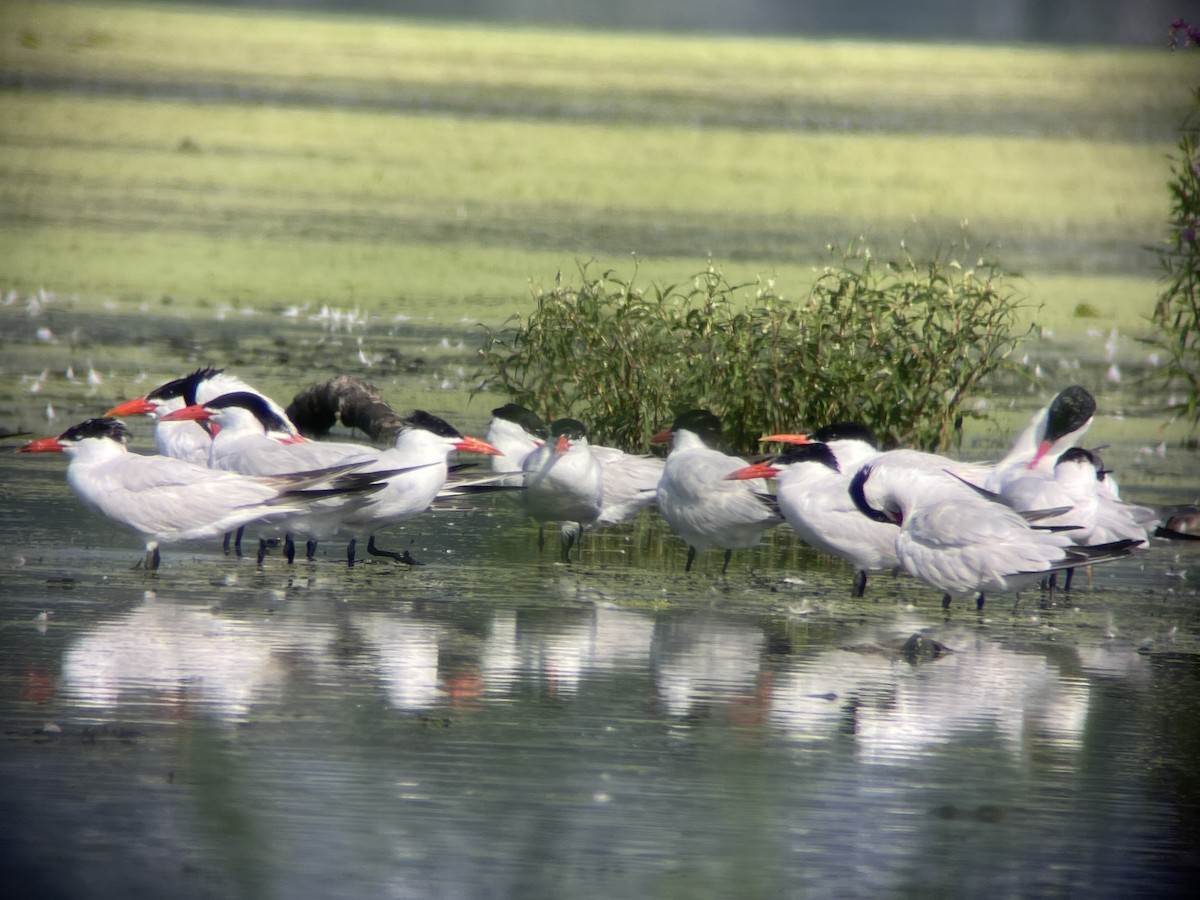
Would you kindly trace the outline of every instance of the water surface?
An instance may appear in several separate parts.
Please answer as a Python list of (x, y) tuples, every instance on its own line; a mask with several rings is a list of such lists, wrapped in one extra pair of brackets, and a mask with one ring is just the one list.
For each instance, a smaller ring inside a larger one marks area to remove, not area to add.
[(962, 606), (943, 617), (936, 597), (909, 579), (874, 578), (865, 601), (848, 600), (850, 571), (777, 538), (760, 551), (740, 554), (726, 579), (715, 555), (685, 576), (682, 547), (649, 516), (632, 529), (590, 536), (581, 560), (567, 567), (537, 553), (534, 529), (503, 501), (468, 512), (434, 514), (387, 537), (428, 563), (416, 570), (372, 560), (347, 570), (337, 545), (292, 568), (275, 555), (261, 569), (204, 544), (169, 548), (157, 576), (133, 569), (138, 542), (82, 513), (62, 481), (62, 459), (0, 456), (4, 591), (0, 607), (0, 836), (3, 880), (28, 897), (158, 897), (167, 885), (176, 897), (529, 897), (1160, 896), (1182, 894), (1200, 864), (1197, 593), (1189, 576), (1200, 555), (1175, 546), (1095, 571), (1067, 601), (996, 599), (982, 617)]

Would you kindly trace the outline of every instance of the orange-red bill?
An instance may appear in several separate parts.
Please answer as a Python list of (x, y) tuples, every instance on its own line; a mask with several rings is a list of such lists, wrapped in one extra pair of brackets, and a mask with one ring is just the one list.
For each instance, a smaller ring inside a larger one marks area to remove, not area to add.
[(66, 448), (54, 437), (48, 437), (31, 441), (18, 448), (17, 452), (28, 453), (61, 452)]
[(749, 480), (763, 478), (773, 478), (781, 471), (768, 463), (763, 462), (749, 465), (730, 472), (724, 476), (724, 480)]
[(760, 442), (779, 442), (797, 444), (808, 444), (814, 442), (805, 434), (791, 434), (785, 433), (766, 436), (758, 438)]
[(157, 409), (155, 405), (147, 400), (143, 397), (126, 401), (115, 406), (103, 414), (107, 417), (122, 417), (153, 413)]
[(650, 443), (666, 443), (672, 441), (672, 432), (670, 428), (666, 428), (653, 435), (650, 439)]
[(555, 449), (556, 456), (567, 452), (570, 446), (570, 442), (564, 434), (558, 438)]
[(473, 437), (467, 436), (454, 445), (455, 449), (466, 452), (471, 452), (489, 455), (502, 455), (501, 451), (490, 444), (482, 440)]
[(191, 405), (167, 414), (160, 420), (164, 422), (179, 421), (204, 421), (211, 418), (211, 413), (201, 405)]
[(1034, 469), (1050, 449), (1053, 444), (1049, 441), (1043, 440), (1039, 445), (1033, 458), (1028, 465), (1028, 469)]

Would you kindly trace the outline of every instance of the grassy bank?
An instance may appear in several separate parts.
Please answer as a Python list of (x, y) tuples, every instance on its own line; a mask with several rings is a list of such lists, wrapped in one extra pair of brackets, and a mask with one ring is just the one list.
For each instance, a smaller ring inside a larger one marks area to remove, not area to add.
[(709, 254), (737, 280), (773, 275), (784, 291), (802, 292), (826, 244), (863, 234), (884, 253), (898, 244), (944, 246), (967, 220), (975, 243), (1025, 273), (1053, 323), (1069, 328), (1078, 301), (1099, 296), (1098, 309), (1135, 325), (1153, 298), (1154, 259), (1143, 248), (1158, 239), (1165, 207), (1166, 155), (1195, 70), (1170, 52), (965, 47), (600, 35), (518, 29), (446, 28), (353, 18), (315, 18), (154, 7), (10, 3), (0, 10), (0, 146), (0, 285), (24, 291), (42, 286), (142, 309), (169, 304), (175, 312), (239, 303), (273, 310), (300, 303), (360, 304), (383, 316), (425, 309), (440, 322), (498, 321), (528, 302), (528, 284), (592, 256), (619, 268), (638, 253), (645, 276), (675, 280), (699, 269)]
[[(1112, 328), (1120, 330), (1119, 363), (1145, 363), (1145, 349), (1127, 337), (1142, 332), (1157, 289), (1154, 254), (1167, 210), (1167, 160), (1196, 75), (1193, 57), (1161, 51), (993, 47), (595, 34), (153, 6), (14, 2), (0, 5), (0, 264), (0, 420), (38, 429), (77, 420), (197, 364), (227, 365), (283, 400), (311, 382), (342, 371), (375, 381), (399, 407), (423, 406), (474, 429), (487, 417), (488, 397), (469, 402), (478, 322), (494, 325), (531, 306), (530, 288), (593, 258), (627, 276), (638, 266), (640, 283), (683, 281), (713, 259), (734, 283), (772, 277), (783, 296), (803, 294), (831, 244), (865, 236), (878, 254), (949, 247), (967, 221), (972, 249), (1019, 271), (1037, 317), (1063, 347), (1037, 350), (1047, 392), (1069, 378), (1106, 392), (1105, 409), (1151, 411), (1156, 401), (1104, 379)], [(1036, 397), (985, 399), (999, 416), (974, 452), (986, 456)], [(353, 326), (337, 320), (338, 311), (357, 310)], [(54, 297), (25, 304), (42, 287)]]

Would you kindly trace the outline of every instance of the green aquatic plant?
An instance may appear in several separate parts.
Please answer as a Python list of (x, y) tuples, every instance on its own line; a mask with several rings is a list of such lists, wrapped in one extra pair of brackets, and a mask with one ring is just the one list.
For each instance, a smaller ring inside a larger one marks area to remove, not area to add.
[(1193, 108), (1182, 124), (1168, 184), (1171, 196), (1169, 231), (1165, 245), (1157, 250), (1162, 273), (1163, 286), (1151, 318), (1158, 330), (1154, 343), (1167, 355), (1156, 376), (1167, 390), (1182, 389), (1182, 395), (1169, 404), (1170, 410), (1179, 417), (1190, 419), (1193, 427), (1200, 423), (1200, 89), (1193, 94)]
[(571, 415), (590, 423), (593, 438), (631, 448), (644, 447), (650, 435), (685, 407), (709, 407), (722, 416), (729, 445), (750, 452), (764, 432), (814, 428), (831, 421), (853, 419), (870, 423), (885, 443), (942, 449), (952, 443), (963, 417), (975, 414), (965, 401), (985, 378), (1010, 365), (1009, 356), (1029, 329), (1019, 326), (1023, 302), (996, 263), (980, 261), (970, 267), (953, 258), (918, 260), (906, 252), (881, 265), (860, 242), (844, 250), (830, 247), (831, 258), (805, 297), (794, 301), (777, 292), (773, 281), (732, 285), (712, 263), (688, 283), (641, 288), (612, 271), (596, 272), (592, 264), (580, 264), (578, 284), (557, 277), (549, 290), (535, 289), (535, 310), (486, 333), (483, 388), (495, 389), (547, 416)]

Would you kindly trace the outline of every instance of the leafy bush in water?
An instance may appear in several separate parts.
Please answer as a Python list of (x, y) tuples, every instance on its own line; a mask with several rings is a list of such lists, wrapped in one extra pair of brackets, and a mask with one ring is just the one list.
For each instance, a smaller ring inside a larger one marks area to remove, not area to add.
[(1165, 283), (1151, 318), (1160, 331), (1156, 342), (1169, 356), (1158, 375), (1167, 388), (1181, 387), (1186, 395), (1171, 406), (1174, 413), (1191, 419), (1193, 427), (1200, 422), (1200, 90), (1194, 94), (1194, 108), (1183, 124), (1178, 144), (1178, 155), (1172, 160), (1170, 233), (1166, 247), (1158, 251)]
[(762, 433), (815, 428), (832, 421), (859, 420), (871, 425), (885, 443), (941, 449), (951, 443), (962, 417), (973, 414), (964, 403), (982, 379), (1004, 367), (1025, 331), (1019, 331), (1020, 299), (1007, 286), (997, 264), (981, 262), (969, 269), (952, 260), (915, 261), (910, 255), (880, 266), (866, 248), (858, 245), (823, 270), (806, 299), (791, 301), (776, 293), (772, 282), (732, 286), (711, 265), (688, 284), (641, 288), (613, 273), (582, 264), (578, 286), (556, 279), (553, 289), (536, 291), (536, 310), (489, 333), (482, 355), (489, 374), (483, 386), (497, 389), (548, 418), (570, 415), (590, 423), (592, 440), (638, 449), (682, 408), (709, 407), (723, 417), (727, 442), (740, 451), (755, 451)]

